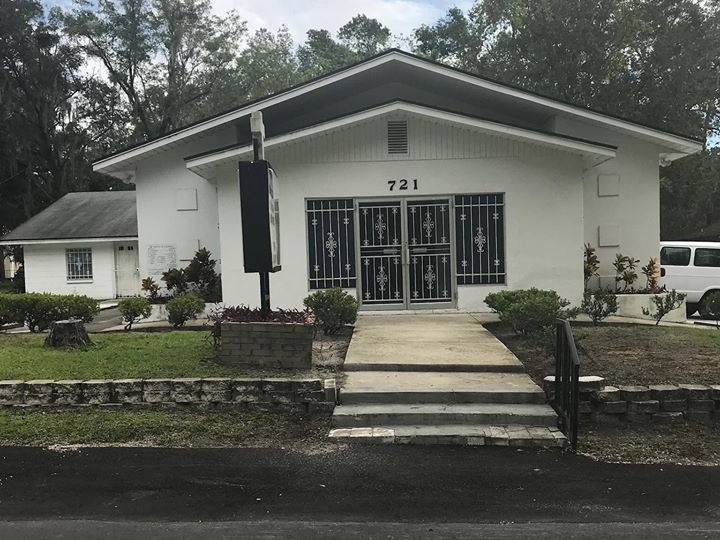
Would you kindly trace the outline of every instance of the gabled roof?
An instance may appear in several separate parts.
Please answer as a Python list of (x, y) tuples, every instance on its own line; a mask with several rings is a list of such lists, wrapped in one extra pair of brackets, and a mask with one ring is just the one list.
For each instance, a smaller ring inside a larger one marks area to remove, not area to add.
[[(275, 123), (278, 131), (286, 133), (306, 126), (298, 124), (307, 118), (307, 125), (330, 119), (331, 111), (324, 117), (312, 114), (311, 93), (319, 94), (316, 101), (332, 108), (332, 98), (327, 94), (329, 88), (334, 86), (346, 92), (355, 92), (368, 107), (377, 106), (378, 102), (373, 102), (373, 92), (383, 94), (381, 100), (386, 102), (390, 99), (403, 99), (402, 95), (387, 96), (397, 90), (399, 81), (403, 81), (410, 74), (416, 78), (422, 76), (422, 84), (415, 85), (418, 93), (422, 93), (426, 86), (433, 89), (435, 95), (460, 96), (470, 107), (475, 109), (488, 99), (500, 102), (520, 116), (527, 117), (529, 124), (540, 125), (554, 116), (563, 116), (586, 120), (656, 144), (664, 149), (670, 158), (699, 151), (703, 146), (700, 140), (648, 126), (606, 113), (575, 105), (457, 69), (396, 49), (391, 49), (370, 58), (263, 98), (248, 102), (233, 109), (180, 128), (160, 137), (143, 142), (102, 158), (94, 163), (94, 170), (109, 173), (118, 172), (126, 168), (132, 168), (137, 161), (218, 128), (242, 122), (243, 129), (251, 112), (260, 110), (267, 112), (277, 108), (275, 121), (265, 126), (272, 132)], [(282, 125), (291, 112), (299, 117), (294, 124)], [(372, 75), (361, 81), (362, 76), (368, 73)], [(295, 108), (287, 103), (296, 101)]]
[(136, 211), (136, 195), (134, 191), (108, 191), (106, 192), (83, 192), (69, 193), (0, 239), (0, 244), (8, 245), (45, 242), (45, 241), (136, 238), (138, 234)]
[[(481, 118), (458, 114), (453, 112), (400, 101), (395, 101), (377, 107), (352, 114), (288, 133), (271, 137), (265, 140), (265, 149), (270, 150), (307, 138), (341, 129), (346, 126), (366, 121), (383, 116), (400, 112), (472, 130), (548, 147), (588, 157), (592, 160), (602, 161), (616, 156), (616, 147), (598, 142), (538, 130), (534, 130)], [(239, 144), (186, 157), (186, 167), (202, 177), (211, 178), (215, 167), (224, 163), (237, 161), (240, 157), (250, 154), (253, 150), (252, 144)]]

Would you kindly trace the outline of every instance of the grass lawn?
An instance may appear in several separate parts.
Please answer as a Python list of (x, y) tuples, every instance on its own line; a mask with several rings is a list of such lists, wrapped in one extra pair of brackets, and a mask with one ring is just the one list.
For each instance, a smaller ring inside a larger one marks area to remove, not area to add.
[[(720, 330), (704, 328), (626, 324), (604, 324), (594, 327), (588, 324), (576, 323), (572, 326), (581, 364), (581, 375), (596, 375), (605, 377), (607, 384), (676, 384), (685, 383), (720, 384)], [(525, 365), (531, 377), (538, 382), (546, 375), (554, 374), (554, 359), (548, 351), (534, 345), (521, 336), (515, 335), (509, 327), (499, 322), (486, 325)]]
[(36, 334), (0, 334), (0, 379), (87, 379), (98, 378), (220, 376), (228, 374), (228, 368), (212, 363), (213, 351), (211, 344), (206, 339), (207, 333), (194, 331), (175, 331), (177, 332), (119, 333), (97, 334), (90, 336), (94, 344), (86, 350), (69, 350), (45, 348), (43, 344), (46, 335)]
[(620, 426), (581, 426), (579, 437), (579, 451), (601, 461), (639, 463), (660, 463), (720, 465), (720, 424), (706, 425), (689, 423), (680, 426), (651, 426), (632, 424)]
[(108, 333), (91, 334), (92, 346), (85, 350), (44, 348), (45, 334), (0, 334), (0, 379), (49, 379), (148, 378), (187, 377), (334, 377), (343, 362), (352, 331), (348, 331), (339, 336), (319, 336), (313, 346), (313, 369), (305, 371), (290, 371), (226, 366), (214, 362), (214, 351), (206, 331), (136, 332)]
[(165, 410), (115, 409), (68, 409), (31, 412), (0, 410), (0, 445), (42, 446), (87, 444), (98, 445), (122, 444), (142, 446), (195, 447), (282, 446), (290, 443), (325, 444), (329, 426), (329, 415), (295, 416), (283, 414), (206, 411), (174, 409)]

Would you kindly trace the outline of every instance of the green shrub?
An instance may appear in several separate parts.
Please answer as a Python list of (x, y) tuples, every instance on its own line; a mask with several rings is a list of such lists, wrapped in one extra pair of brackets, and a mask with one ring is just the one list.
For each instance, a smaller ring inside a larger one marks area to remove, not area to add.
[(73, 295), (56, 295), (41, 293), (25, 293), (21, 294), (7, 295), (10, 299), (11, 305), (11, 312), (15, 313), (16, 322), (27, 325), (31, 331), (41, 331), (47, 329), (52, 321), (71, 319), (79, 319), (86, 323), (91, 322), (100, 309), (96, 300), (85, 296)]
[(485, 301), (492, 309), (498, 313), (500, 320), (511, 325), (516, 333), (544, 340), (552, 333), (557, 318), (573, 319), (578, 314), (578, 309), (567, 309), (571, 302), (561, 298), (555, 291), (532, 288), (527, 290), (505, 291), (488, 295)]
[(168, 313), (168, 321), (176, 328), (182, 327), (188, 320), (195, 318), (204, 310), (205, 306), (204, 300), (200, 297), (192, 293), (185, 293), (172, 299), (165, 305)]
[(509, 307), (520, 300), (528, 291), (524, 290), (510, 290), (506, 291), (502, 291), (495, 293), (488, 294), (485, 300), (485, 302), (491, 309), (502, 317), (502, 314), (506, 312)]
[(716, 321), (716, 328), (720, 328), (720, 291), (714, 291), (707, 294), (701, 301), (700, 310), (701, 315), (705, 318), (711, 319)]
[(160, 287), (153, 278), (148, 276), (141, 281), (141, 290), (148, 294), (149, 299), (153, 301), (157, 300), (159, 292)]
[(637, 280), (638, 276), (636, 269), (639, 260), (632, 257), (617, 253), (613, 266), (615, 268), (616, 274), (615, 278), (616, 286), (623, 282), (623, 291), (633, 291), (633, 283)]
[(162, 279), (171, 295), (178, 295), (190, 292), (202, 297), (207, 302), (218, 302), (222, 301), (220, 275), (215, 272), (216, 260), (212, 259), (210, 251), (205, 248), (201, 248), (194, 255), (187, 267), (183, 269), (172, 268), (162, 274)]
[(130, 330), (133, 324), (143, 318), (147, 318), (150, 316), (152, 308), (148, 299), (141, 297), (131, 297), (121, 300), (118, 304), (118, 309), (122, 316), (126, 331)]
[(596, 253), (596, 249), (588, 243), (584, 245), (584, 278), (585, 286), (587, 287), (589, 281), (592, 277), (597, 276), (600, 264)]
[(674, 288), (671, 292), (660, 295), (655, 295), (652, 297), (652, 301), (655, 307), (655, 312), (651, 312), (650, 310), (643, 307), (642, 311), (644, 315), (652, 317), (658, 326), (663, 317), (672, 311), (681, 307), (683, 302), (686, 297), (685, 293), (677, 293)]
[(17, 323), (19, 318), (16, 303), (14, 300), (14, 294), (0, 294), (0, 329), (4, 324)]
[(356, 299), (351, 295), (338, 288), (318, 291), (306, 297), (303, 302), (305, 306), (311, 310), (313, 314), (316, 326), (320, 326), (325, 334), (335, 334), (347, 324), (352, 324), (357, 320), (358, 304)]
[(609, 291), (603, 290), (599, 290), (594, 292), (584, 291), (583, 299), (580, 310), (588, 315), (591, 319), (594, 325), (601, 321), (618, 310), (617, 296)]

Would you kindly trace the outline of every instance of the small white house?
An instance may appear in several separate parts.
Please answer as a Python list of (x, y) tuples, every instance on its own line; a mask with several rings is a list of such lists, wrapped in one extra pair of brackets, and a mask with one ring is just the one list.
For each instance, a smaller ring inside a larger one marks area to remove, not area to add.
[(22, 245), (24, 253), (25, 284), (27, 292), (43, 292), (59, 294), (79, 294), (101, 299), (138, 295), (140, 291), (136, 205), (135, 191), (118, 191), (114, 192), (85, 192), (68, 194), (0, 239), (1, 245)]
[(488, 310), (483, 300), (489, 292), (530, 287), (550, 288), (577, 303), (583, 291), (582, 244), (597, 246), (603, 274), (612, 275), (611, 261), (619, 251), (645, 261), (659, 252), (659, 166), (702, 149), (702, 142), (482, 78), (393, 49), (346, 68), (105, 157), (94, 164), (94, 170), (136, 184), (141, 276), (158, 277), (169, 266), (182, 266), (199, 246), (207, 247), (221, 263), (224, 303), (259, 305), (258, 276), (243, 272), (242, 235), (237, 161), (253, 159), (249, 118), (255, 110), (264, 113), (266, 156), (277, 174), (282, 270), (270, 276), (272, 307), (299, 307), (309, 291), (336, 286), (356, 292), (363, 309), (408, 309), (443, 308), (473, 311)]

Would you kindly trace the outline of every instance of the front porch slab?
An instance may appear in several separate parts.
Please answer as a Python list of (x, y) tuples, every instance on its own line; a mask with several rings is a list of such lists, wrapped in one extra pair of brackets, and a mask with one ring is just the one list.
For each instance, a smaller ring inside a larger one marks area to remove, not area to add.
[(378, 370), (383, 371), (452, 371), (475, 372), (524, 372), (523, 365), (508, 349), (469, 314), (407, 315), (386, 315), (359, 316), (344, 366), (347, 371)]

